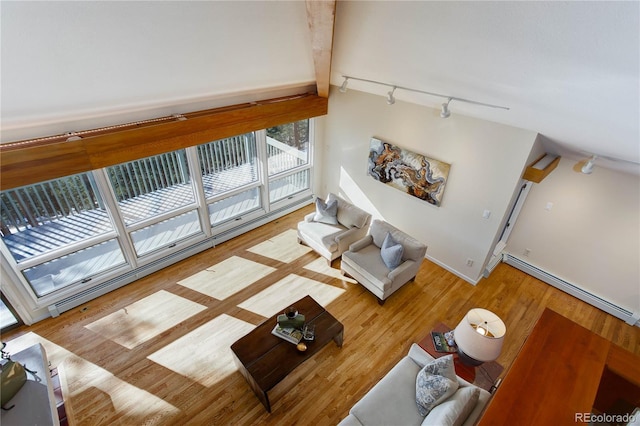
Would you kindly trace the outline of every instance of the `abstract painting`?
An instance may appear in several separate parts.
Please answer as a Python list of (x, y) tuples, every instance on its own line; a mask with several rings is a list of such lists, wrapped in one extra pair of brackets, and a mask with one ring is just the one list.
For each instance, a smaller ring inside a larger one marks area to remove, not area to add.
[(378, 139), (372, 138), (370, 144), (370, 150), (368, 162), (368, 173), (375, 179), (396, 188), (436, 206), (440, 206), (450, 168), (450, 164), (436, 160), (414, 153)]

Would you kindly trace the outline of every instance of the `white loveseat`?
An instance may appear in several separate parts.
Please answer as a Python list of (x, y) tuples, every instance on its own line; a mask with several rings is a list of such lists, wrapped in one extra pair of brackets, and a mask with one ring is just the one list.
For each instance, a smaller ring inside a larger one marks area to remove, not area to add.
[[(424, 417), (419, 413), (416, 401), (416, 378), (422, 367), (435, 359), (415, 343), (410, 348), (408, 355), (402, 359), (359, 401), (352, 407), (348, 416), (338, 425), (343, 426), (364, 426), (391, 425), (395, 426), (428, 425), (444, 426), (449, 425), (460, 425), (469, 426), (474, 425), (481, 415), (491, 395), (487, 390), (478, 388), (457, 376), (459, 386), (458, 391), (448, 399), (438, 405)], [(477, 402), (463, 405), (458, 397), (458, 392), (470, 391), (469, 387), (479, 390)]]
[(327, 198), (327, 203), (337, 201), (336, 223), (332, 224), (315, 221), (316, 213), (309, 213), (298, 225), (298, 241), (307, 245), (319, 254), (328, 260), (329, 265), (335, 259), (341, 256), (343, 252), (347, 250), (352, 243), (359, 240), (365, 236), (371, 222), (371, 214), (363, 210), (330, 192)]

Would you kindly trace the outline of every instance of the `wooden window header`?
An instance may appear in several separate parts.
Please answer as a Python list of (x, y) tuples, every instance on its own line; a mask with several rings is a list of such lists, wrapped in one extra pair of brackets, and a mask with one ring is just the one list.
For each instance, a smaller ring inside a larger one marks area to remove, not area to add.
[(92, 130), (80, 131), (75, 133), (8, 143), (0, 145), (0, 191), (106, 167), (249, 132), (327, 114), (329, 99), (313, 94), (304, 94), (206, 110)]

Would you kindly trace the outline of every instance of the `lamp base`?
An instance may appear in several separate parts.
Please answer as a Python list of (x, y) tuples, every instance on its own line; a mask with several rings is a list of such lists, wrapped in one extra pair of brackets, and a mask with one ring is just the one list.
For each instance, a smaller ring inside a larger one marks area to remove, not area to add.
[(458, 355), (461, 362), (464, 365), (476, 367), (483, 364), (484, 363), (483, 361), (479, 361), (473, 358), (466, 354), (458, 347)]

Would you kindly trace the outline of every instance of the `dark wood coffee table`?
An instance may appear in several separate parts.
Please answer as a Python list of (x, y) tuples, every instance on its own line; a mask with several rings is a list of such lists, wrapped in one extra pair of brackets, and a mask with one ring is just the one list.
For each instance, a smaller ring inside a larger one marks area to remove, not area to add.
[(298, 309), (299, 313), (304, 314), (306, 322), (315, 324), (315, 339), (311, 341), (304, 341), (308, 349), (304, 352), (298, 351), (295, 345), (271, 334), (276, 322), (277, 315), (281, 313), (287, 306), (283, 306), (281, 311), (258, 326), (249, 333), (234, 343), (231, 348), (236, 364), (258, 398), (270, 413), (271, 409), (267, 393), (271, 389), (282, 380), (299, 365), (311, 357), (332, 340), (336, 343), (338, 347), (342, 347), (344, 326), (312, 298), (308, 296), (292, 304)]

